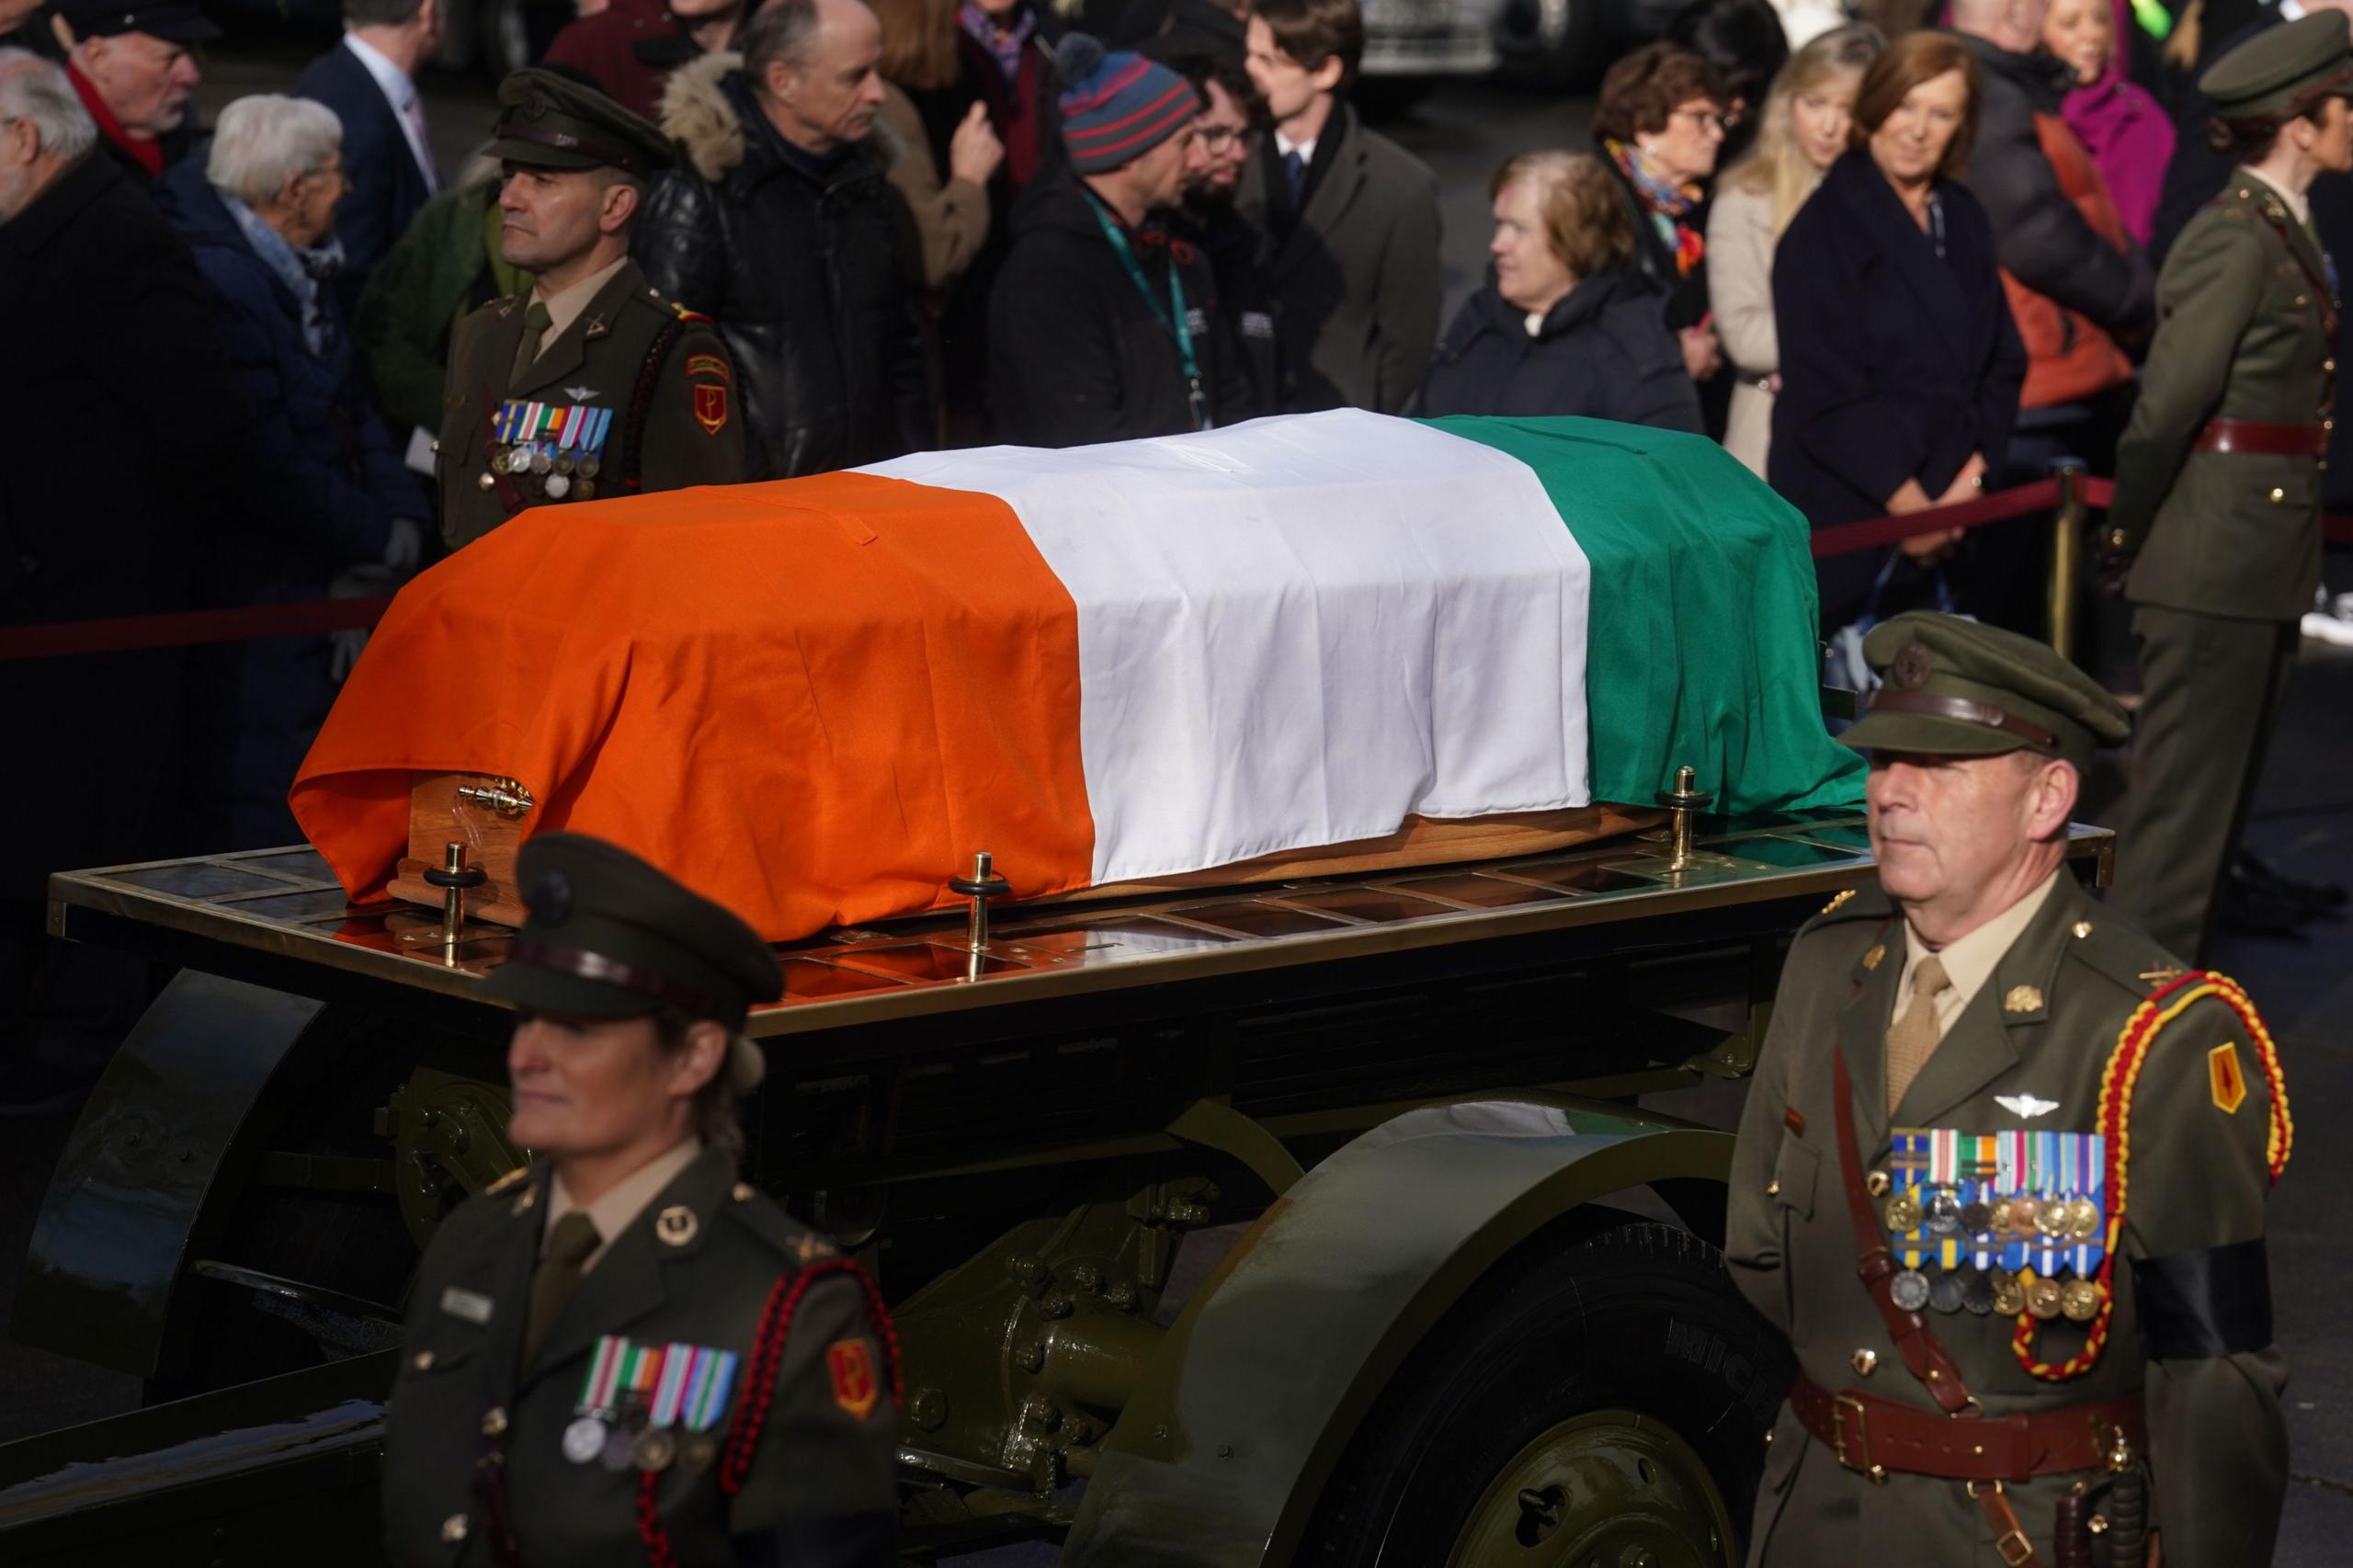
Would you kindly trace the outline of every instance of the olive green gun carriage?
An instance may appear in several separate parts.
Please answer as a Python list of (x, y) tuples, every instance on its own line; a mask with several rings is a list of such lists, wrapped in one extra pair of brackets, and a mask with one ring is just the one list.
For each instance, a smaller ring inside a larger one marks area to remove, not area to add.
[[(749, 1021), (771, 1067), (747, 1118), (749, 1176), (866, 1262), (892, 1304), (906, 1354), (900, 1427), (907, 1558), (919, 1562), (1010, 1540), (1058, 1540), (1068, 1564), (1733, 1564), (1788, 1357), (1729, 1290), (1718, 1258), (1731, 1137), (1640, 1102), (1748, 1071), (1790, 933), (1871, 868), (1857, 816), (1703, 822), (1687, 867), (1639, 839), (1538, 858), (1124, 901), (999, 911), (980, 951), (953, 915), (781, 947), (788, 997)], [(67, 1145), (39, 1219), (11, 1329), (17, 1339), (147, 1379), (147, 1409), (0, 1448), (0, 1558), (14, 1563), (366, 1562), (376, 1553), (375, 1475), (398, 1313), (419, 1247), (441, 1214), (526, 1159), (504, 1134), (506, 1015), (477, 991), (509, 934), (469, 926), (449, 947), (428, 913), (347, 904), (315, 853), (297, 848), (59, 875), (51, 884), (55, 930), (183, 967), (120, 1049)], [(2078, 874), (2104, 865), (2109, 835), (2075, 831)]]

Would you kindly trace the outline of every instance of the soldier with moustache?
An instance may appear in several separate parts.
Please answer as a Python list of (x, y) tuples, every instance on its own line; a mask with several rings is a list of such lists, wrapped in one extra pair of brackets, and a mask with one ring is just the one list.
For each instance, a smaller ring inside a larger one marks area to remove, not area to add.
[(1774, 1429), (1755, 1509), (1750, 1563), (1904, 1562), (1915, 1568), (2069, 1568), (2268, 1562), (2287, 1482), (2283, 1358), (2272, 1340), (2263, 1201), (2287, 1161), (2291, 1129), (2277, 1053), (2252, 1006), (2234, 983), (2183, 965), (2080, 886), (2064, 864), (2071, 816), (2096, 747), (2122, 741), (2128, 722), (2117, 702), (2047, 646), (1977, 622), (1912, 611), (1873, 628), (1864, 653), (1884, 681), (1844, 739), (1870, 755), (1867, 798), (1879, 885), (1835, 900), (1793, 942), (1737, 1137), (1729, 1199), (1726, 1257), (1739, 1289), (1790, 1339), (1801, 1369)]
[(762, 1079), (763, 1056), (740, 1032), (750, 1006), (781, 994), (774, 954), (742, 920), (610, 843), (559, 832), (527, 843), (517, 867), (529, 917), (483, 989), (519, 1011), (508, 1054), (515, 1108), (507, 1133), (538, 1157), (442, 1221), (416, 1275), (388, 1419), (381, 1494), (391, 1560), (404, 1566), (561, 1564), (573, 1568), (739, 1564), (800, 1568), (890, 1568), (895, 1561), (895, 1342), (878, 1294), (857, 1266), (738, 1177), (736, 1102)]
[[(2309, 190), (2319, 177), (2353, 169), (2353, 50), (2345, 12), (2330, 8), (2257, 33), (2213, 64), (2199, 85), (2214, 108), (2213, 142), (2235, 160), (2230, 180), (2174, 242), (2158, 280), (2159, 321), (2132, 416), (2118, 448), (2117, 482), (2103, 541), (2108, 576), (2131, 604), (2144, 689), (2131, 769), (2130, 817), (2119, 846), (2117, 905), (2176, 952), (2203, 957), (2299, 645), (2300, 623), (2320, 584), (2324, 463), (2333, 433), (2339, 312), (2336, 274), (2313, 227)], [(2341, 892), (2254, 867), (2255, 886), (2233, 890), (2234, 922), (2280, 934), (2345, 901)]]
[(744, 476), (743, 429), (735, 410), (735, 368), (710, 320), (655, 292), (628, 250), (650, 181), (675, 160), (670, 142), (657, 128), (590, 88), (549, 70), (513, 73), (498, 89), (502, 113), (488, 153), (503, 163), (500, 253), (508, 264), (537, 275), (530, 294), (497, 299), (463, 319), (452, 334), (442, 428), (435, 446), (444, 540), (451, 550), (470, 544), (529, 506), (741, 481)]

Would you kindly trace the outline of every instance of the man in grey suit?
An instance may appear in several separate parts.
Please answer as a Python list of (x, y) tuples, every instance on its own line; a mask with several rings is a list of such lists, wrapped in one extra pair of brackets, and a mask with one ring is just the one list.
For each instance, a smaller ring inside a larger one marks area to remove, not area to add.
[(1358, 0), (1259, 0), (1247, 25), (1247, 69), (1276, 128), (1245, 174), (1238, 206), (1266, 236), (1281, 380), (1279, 407), (1293, 412), (1347, 406), (1395, 414), (1419, 383), (1435, 347), (1440, 299), (1438, 183), (1429, 168), (1392, 142), (1364, 125), (1341, 96), (1355, 75), (1365, 40)]

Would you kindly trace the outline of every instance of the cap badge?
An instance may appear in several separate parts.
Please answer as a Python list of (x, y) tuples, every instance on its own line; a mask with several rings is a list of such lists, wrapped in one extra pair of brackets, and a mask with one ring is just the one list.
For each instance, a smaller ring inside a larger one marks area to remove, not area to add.
[(551, 106), (549, 97), (543, 89), (533, 88), (521, 107), (521, 112), (524, 118), (536, 120), (543, 118), (551, 111)]
[(532, 916), (551, 925), (562, 924), (568, 917), (573, 903), (573, 888), (568, 877), (561, 871), (549, 870), (534, 880), (527, 897), (527, 903)]
[(1908, 690), (1916, 689), (1926, 684), (1934, 671), (1933, 660), (1926, 646), (1916, 641), (1904, 646), (1895, 656), (1889, 669), (1889, 683), (1900, 689)]
[(693, 1240), (699, 1228), (697, 1217), (691, 1209), (684, 1205), (674, 1205), (664, 1209), (656, 1218), (655, 1229), (658, 1239), (670, 1247), (683, 1247)]

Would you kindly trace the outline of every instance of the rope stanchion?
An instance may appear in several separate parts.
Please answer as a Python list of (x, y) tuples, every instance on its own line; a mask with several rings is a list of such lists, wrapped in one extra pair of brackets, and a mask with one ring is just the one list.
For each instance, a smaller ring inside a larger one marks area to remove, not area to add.
[(1812, 534), (1811, 553), (1818, 560), (1885, 546), (1904, 539), (1934, 532), (1970, 528), (2052, 510), (2062, 499), (2058, 480), (2049, 479), (1984, 495), (1961, 503), (1824, 528)]
[(375, 627), (393, 602), (389, 596), (47, 623), (0, 629), (0, 661), (127, 652), (271, 637), (313, 635)]

